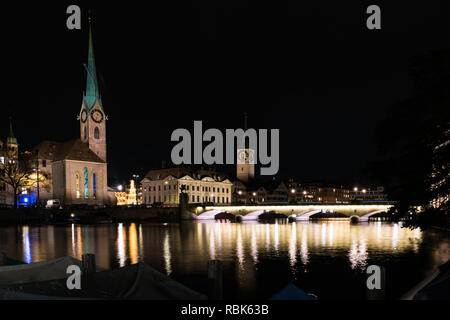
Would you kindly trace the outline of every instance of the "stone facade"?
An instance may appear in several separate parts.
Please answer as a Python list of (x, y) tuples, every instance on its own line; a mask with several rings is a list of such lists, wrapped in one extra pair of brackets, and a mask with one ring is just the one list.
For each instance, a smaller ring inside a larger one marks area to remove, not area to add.
[(231, 195), (232, 183), (224, 176), (213, 171), (205, 170), (193, 170), (179, 167), (175, 168), (149, 171), (146, 176), (141, 182), (143, 190), (143, 204), (163, 204), (178, 205), (180, 200), (180, 193), (185, 192), (188, 196), (188, 203), (202, 204), (205, 203), (213, 203), (216, 205), (222, 205), (231, 204)]

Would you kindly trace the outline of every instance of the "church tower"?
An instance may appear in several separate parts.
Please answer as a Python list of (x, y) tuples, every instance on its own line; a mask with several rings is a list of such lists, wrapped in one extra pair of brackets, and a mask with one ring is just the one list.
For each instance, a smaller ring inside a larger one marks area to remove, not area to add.
[(13, 158), (17, 158), (18, 154), (18, 143), (16, 138), (13, 133), (12, 120), (10, 116), (10, 132), (8, 137), (7, 138), (7, 145), (8, 157)]
[[(255, 177), (255, 150), (249, 147), (245, 140), (244, 143), (245, 149), (237, 149), (237, 165), (236, 169), (237, 169), (236, 175), (238, 180), (245, 182), (247, 182)], [(247, 115), (245, 112), (244, 125), (244, 131), (247, 131)]]
[(93, 44), (91, 25), (91, 20), (89, 17), (89, 38), (88, 61), (87, 67), (85, 64), (87, 73), (86, 90), (83, 98), (82, 105), (79, 116), (80, 124), (80, 133), (81, 141), (88, 144), (90, 149), (102, 159), (106, 162), (107, 155), (106, 152), (106, 118), (102, 104), (101, 97), (99, 93), (96, 71)]

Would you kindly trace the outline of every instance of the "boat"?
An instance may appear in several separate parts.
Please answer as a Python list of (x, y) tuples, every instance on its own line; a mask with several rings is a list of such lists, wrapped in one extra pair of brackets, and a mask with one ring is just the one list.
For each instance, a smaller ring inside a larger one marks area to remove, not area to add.
[(80, 281), (81, 289), (68, 289), (67, 282), (69, 276), (66, 272), (68, 265), (77, 265), (81, 268), (81, 261), (72, 257), (64, 257), (43, 262), (32, 263), (27, 265), (5, 266), (0, 267), (0, 300), (64, 300), (68, 299), (83, 300), (95, 300), (99, 299), (104, 300), (126, 299), (135, 300), (207, 300), (206, 296), (191, 289), (170, 278), (144, 263), (139, 263), (112, 270), (102, 270), (82, 275)]
[(295, 285), (291, 283), (290, 283), (276, 294), (269, 299), (272, 300), (317, 300), (317, 296), (313, 294), (307, 293), (302, 290)]
[(404, 300), (450, 300), (450, 259), (447, 262), (441, 265), (431, 274), (410, 290), (399, 299)]

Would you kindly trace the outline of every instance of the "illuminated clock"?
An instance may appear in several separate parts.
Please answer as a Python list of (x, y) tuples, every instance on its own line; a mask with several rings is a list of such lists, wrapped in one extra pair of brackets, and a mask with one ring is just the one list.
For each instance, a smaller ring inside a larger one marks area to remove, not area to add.
[(91, 113), (91, 117), (95, 122), (99, 123), (103, 121), (104, 116), (102, 112), (98, 110), (93, 110)]
[(238, 163), (239, 164), (254, 164), (255, 162), (254, 154), (254, 150), (252, 149), (239, 149), (237, 153)]
[(87, 112), (84, 108), (81, 113), (81, 120), (83, 123), (86, 122), (87, 118)]

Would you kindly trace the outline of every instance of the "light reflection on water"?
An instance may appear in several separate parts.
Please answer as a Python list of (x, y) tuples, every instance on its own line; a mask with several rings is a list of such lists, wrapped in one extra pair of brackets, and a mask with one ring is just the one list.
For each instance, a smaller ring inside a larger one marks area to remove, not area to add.
[[(95, 253), (97, 264), (103, 268), (111, 268), (144, 261), (162, 272), (183, 278), (192, 275), (206, 275), (206, 264), (209, 259), (223, 259), (226, 271), (236, 278), (237, 295), (247, 296), (239, 292), (253, 293), (260, 285), (257, 279), (259, 272), (268, 272), (272, 270), (287, 273), (291, 280), (305, 279), (305, 274), (319, 270), (326, 272), (333, 271), (327, 267), (333, 261), (343, 262), (344, 266), (339, 266), (339, 272), (356, 272), (362, 274), (369, 264), (388, 262), (400, 265), (412, 265), (419, 260), (424, 261), (416, 275), (423, 274), (438, 265), (448, 260), (450, 256), (450, 242), (449, 237), (426, 234), (420, 231), (403, 228), (398, 224), (375, 223), (352, 225), (346, 221), (290, 223), (283, 221), (270, 224), (251, 222), (238, 224), (209, 222), (176, 224), (138, 223), (89, 226), (72, 225), (66, 226), (46, 226), (0, 227), (0, 250), (7, 252), (9, 256), (31, 263), (68, 255), (81, 259), (83, 253)], [(424, 255), (425, 259), (417, 258)]]

